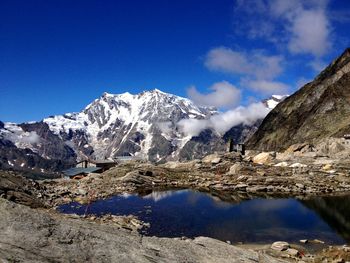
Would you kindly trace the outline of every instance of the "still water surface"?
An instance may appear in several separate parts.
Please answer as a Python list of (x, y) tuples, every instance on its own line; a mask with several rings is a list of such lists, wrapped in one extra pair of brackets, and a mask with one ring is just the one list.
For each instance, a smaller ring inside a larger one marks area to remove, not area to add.
[[(263, 199), (259, 198), (251, 200), (225, 202), (209, 194), (190, 190), (176, 190), (172, 191), (165, 191), (153, 192), (147, 195), (118, 195), (105, 200), (99, 200), (89, 205), (87, 213), (99, 216), (104, 214), (125, 215), (133, 214), (151, 225), (145, 232), (146, 235), (153, 235), (161, 237), (186, 237), (207, 236), (234, 243), (241, 242), (248, 242), (263, 243), (281, 240), (296, 242), (301, 239), (319, 239), (325, 241), (329, 244), (342, 244), (350, 242), (350, 196), (324, 197), (316, 197), (305, 200), (299, 200), (291, 198), (281, 199)], [(67, 213), (84, 214), (87, 206), (74, 202), (59, 207), (60, 212)]]

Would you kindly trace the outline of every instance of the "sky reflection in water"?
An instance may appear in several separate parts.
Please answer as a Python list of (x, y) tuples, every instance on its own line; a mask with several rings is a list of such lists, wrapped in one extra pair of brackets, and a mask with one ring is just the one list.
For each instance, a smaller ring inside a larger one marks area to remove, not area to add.
[[(324, 205), (325, 201), (323, 198), (316, 198), (305, 201), (299, 201), (295, 199), (255, 199), (238, 203), (225, 202), (209, 194), (188, 190), (154, 192), (144, 196), (124, 194), (107, 199), (94, 202), (88, 207), (88, 213), (98, 215), (109, 214), (124, 215), (133, 214), (145, 221), (151, 223), (151, 227), (147, 230), (146, 234), (164, 237), (174, 237), (185, 236), (189, 237), (202, 236), (207, 236), (234, 243), (239, 242), (272, 242), (278, 240), (284, 240), (297, 243), (299, 239), (320, 239), (333, 244), (343, 244), (350, 240), (347, 232), (350, 228), (350, 222), (348, 222), (346, 213), (350, 214), (349, 208), (343, 206), (336, 211), (327, 211), (337, 206), (332, 205), (332, 196), (327, 199), (329, 209)], [(60, 206), (59, 211), (66, 213), (84, 214), (86, 207), (76, 203), (72, 203)], [(349, 201), (349, 195), (336, 200), (337, 204)], [(334, 213), (337, 218), (344, 217), (342, 221), (331, 217)]]

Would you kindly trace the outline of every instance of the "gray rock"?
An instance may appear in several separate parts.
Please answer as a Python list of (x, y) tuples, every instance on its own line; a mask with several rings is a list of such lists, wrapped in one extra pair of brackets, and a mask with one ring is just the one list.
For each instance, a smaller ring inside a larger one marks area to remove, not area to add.
[(290, 246), (288, 242), (281, 241), (277, 241), (275, 242), (271, 245), (271, 249), (279, 251), (282, 251), (287, 250)]
[(221, 162), (221, 158), (217, 157), (219, 158), (215, 158), (210, 162), (213, 164), (217, 164)]
[(299, 255), (299, 251), (295, 249), (291, 248), (288, 248), (286, 251), (286, 253), (294, 257), (297, 257)]
[(235, 188), (237, 190), (244, 190), (249, 186), (246, 184), (240, 183), (236, 185)]
[(235, 163), (235, 164), (231, 166), (229, 171), (228, 174), (233, 175), (234, 175), (238, 174), (241, 169), (242, 169), (242, 165), (239, 163)]
[(39, 194), (42, 195), (42, 190), (39, 185), (35, 181), (28, 180), (21, 176), (15, 174), (11, 172), (0, 171), (0, 196), (9, 200), (22, 204), (35, 208), (41, 207), (45, 207), (45, 204), (40, 200), (37, 197)]

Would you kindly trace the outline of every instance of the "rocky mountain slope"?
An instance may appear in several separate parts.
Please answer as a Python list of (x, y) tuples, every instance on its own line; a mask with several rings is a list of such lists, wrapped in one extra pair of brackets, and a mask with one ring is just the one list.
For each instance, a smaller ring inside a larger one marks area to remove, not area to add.
[(76, 155), (72, 149), (50, 131), (47, 125), (41, 122), (39, 123), (12, 125), (5, 124), (0, 121), (0, 169), (6, 170), (9, 169), (13, 169), (43, 173), (47, 173), (51, 171), (58, 171), (66, 168), (72, 165), (76, 160)]
[[(181, 119), (206, 119), (218, 113), (216, 109), (208, 107), (199, 107), (190, 100), (156, 90), (151, 90), (134, 95), (127, 93), (114, 95), (105, 93), (80, 112), (48, 117), (42, 121), (21, 124), (9, 123), (0, 123), (0, 140), (1, 164), (2, 168), (39, 169), (44, 173), (47, 169), (58, 170), (73, 164), (76, 160), (87, 159), (101, 159), (114, 158), (118, 156), (134, 156), (156, 162), (175, 160), (186, 160), (198, 158), (216, 151), (224, 151), (228, 138), (233, 138), (236, 142), (243, 141), (256, 130), (261, 120), (252, 125), (237, 125), (223, 135), (211, 129), (203, 130), (199, 135), (194, 137), (184, 134), (178, 124)], [(272, 108), (285, 97), (276, 95), (263, 102), (268, 108)], [(45, 159), (49, 161), (44, 164)]]
[(335, 60), (311, 82), (302, 87), (302, 88), (275, 107), (266, 117), (255, 134), (248, 140), (248, 147), (261, 150), (282, 150), (293, 144), (307, 142), (316, 144), (327, 138), (333, 137), (337, 138), (341, 137), (350, 132), (350, 49), (346, 49), (340, 57)]

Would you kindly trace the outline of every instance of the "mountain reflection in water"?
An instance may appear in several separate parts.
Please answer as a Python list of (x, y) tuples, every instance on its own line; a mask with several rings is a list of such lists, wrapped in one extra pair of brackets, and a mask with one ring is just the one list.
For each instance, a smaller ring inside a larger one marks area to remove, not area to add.
[[(229, 193), (211, 194), (188, 190), (172, 190), (170, 191), (161, 191), (145, 192), (141, 194), (126, 194), (115, 196), (105, 200), (99, 200), (91, 204), (88, 208), (88, 213), (96, 215), (110, 214), (123, 215), (134, 214), (144, 221), (150, 223), (151, 227), (146, 230), (145, 234), (163, 237), (174, 237), (185, 236), (189, 237), (202, 236), (207, 236), (219, 239), (224, 241), (228, 240), (232, 242), (255, 242), (259, 243), (272, 242), (278, 240), (284, 240), (297, 243), (299, 239), (320, 239), (332, 244), (343, 244), (350, 241), (350, 202), (350, 196), (332, 196), (294, 199), (290, 198), (277, 198), (273, 199), (257, 198)], [(84, 214), (86, 206), (74, 203), (59, 206), (59, 210), (64, 213)]]
[(301, 203), (318, 214), (322, 219), (344, 239), (350, 242), (350, 194), (345, 196), (332, 196), (318, 197), (302, 200)]

